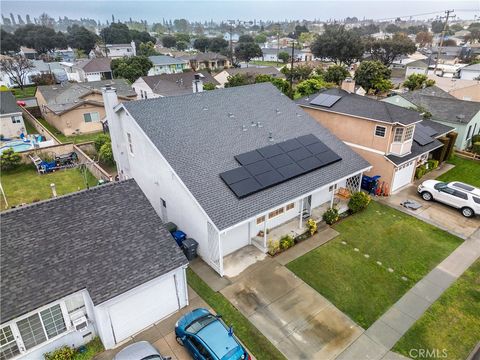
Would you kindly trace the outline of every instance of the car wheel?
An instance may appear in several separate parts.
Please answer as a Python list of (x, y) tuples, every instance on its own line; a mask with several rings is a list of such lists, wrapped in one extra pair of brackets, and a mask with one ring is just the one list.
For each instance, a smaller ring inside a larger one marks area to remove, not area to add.
[(426, 191), (424, 193), (423, 191), (421, 195), (422, 197), (425, 201), (429, 201), (432, 200), (433, 197), (432, 197), (431, 193), (430, 193)]
[(461, 209), (462, 215), (468, 218), (472, 217), (474, 214), (473, 210), (471, 208), (465, 207)]
[(181, 346), (184, 346), (183, 340), (178, 336), (177, 335), (176, 340)]

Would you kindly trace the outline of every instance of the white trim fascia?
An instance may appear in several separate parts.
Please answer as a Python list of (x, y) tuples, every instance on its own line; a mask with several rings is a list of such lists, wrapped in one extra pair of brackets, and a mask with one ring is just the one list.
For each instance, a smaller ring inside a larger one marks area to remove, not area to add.
[(399, 167), (406, 163), (410, 161), (415, 160), (424, 155), (425, 154), (429, 153), (441, 147), (442, 146), (444, 146), (444, 144), (441, 144), (441, 145), (427, 151), (422, 153), (399, 164), (397, 164), (392, 161), (385, 155), (385, 158), (390, 162), (396, 167)]
[(19, 112), (9, 113), (2, 114), (1, 113), (0, 118), (4, 119), (2, 118), (7, 118), (7, 117), (11, 118), (11, 116), (22, 116), (22, 112), (20, 110)]
[(371, 148), (356, 144), (345, 141), (342, 141), (347, 145), (356, 148), (357, 148), (374, 153), (381, 155), (385, 155), (386, 153), (379, 150), (376, 150)]

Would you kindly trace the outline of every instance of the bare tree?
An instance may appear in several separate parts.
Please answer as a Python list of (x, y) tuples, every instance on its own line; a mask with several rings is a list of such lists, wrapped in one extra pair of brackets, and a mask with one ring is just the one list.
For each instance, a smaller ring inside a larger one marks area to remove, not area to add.
[(32, 68), (34, 68), (33, 62), (26, 58), (21, 56), (9, 57), (5, 56), (0, 59), (0, 70), (8, 75), (11, 80), (23, 90), (25, 86), (27, 75)]

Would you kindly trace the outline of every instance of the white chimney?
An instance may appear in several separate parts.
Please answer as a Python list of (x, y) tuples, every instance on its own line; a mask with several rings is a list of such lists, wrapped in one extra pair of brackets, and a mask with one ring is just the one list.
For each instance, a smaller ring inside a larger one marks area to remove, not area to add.
[(347, 77), (346, 79), (342, 81), (341, 85), (341, 89), (348, 92), (349, 93), (354, 93), (355, 91), (355, 82), (351, 77)]
[(198, 74), (194, 74), (194, 79), (192, 82), (192, 87), (193, 93), (202, 92), (203, 92), (203, 81), (200, 76), (200, 74), (196, 73)]
[(106, 117), (108, 123), (110, 120), (115, 118), (113, 108), (119, 104), (119, 101), (117, 96), (116, 89), (110, 86), (107, 86), (102, 88), (102, 94)]

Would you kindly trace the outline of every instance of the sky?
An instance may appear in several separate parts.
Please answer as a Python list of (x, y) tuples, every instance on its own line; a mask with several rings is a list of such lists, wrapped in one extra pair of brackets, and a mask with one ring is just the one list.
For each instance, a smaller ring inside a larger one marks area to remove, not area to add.
[(20, 14), (24, 18), (28, 12), (32, 18), (45, 12), (54, 17), (65, 16), (73, 19), (83, 17), (102, 21), (111, 20), (112, 13), (119, 21), (129, 20), (130, 16), (134, 20), (146, 20), (150, 23), (155, 22), (160, 22), (164, 19), (186, 18), (190, 21), (224, 21), (232, 19), (239, 20), (286, 20), (341, 19), (348, 16), (362, 18), (384, 19), (414, 15), (414, 19), (429, 19), (442, 14), (443, 10), (454, 9), (459, 18), (466, 19), (473, 19), (475, 15), (480, 16), (480, 1), (442, 0), (424, 0), (420, 1), (408, 0), (399, 1), (395, 0), (342, 0), (330, 1), (318, 0), (314, 1), (270, 0), (255, 1), (245, 0), (194, 0), (184, 1), (174, 0), (166, 1), (142, 0), (138, 1), (130, 0), (101, 0), (93, 1), (59, 0), (48, 1), (38, 0), (1, 0), (1, 13), (7, 17), (11, 11), (14, 15)]

